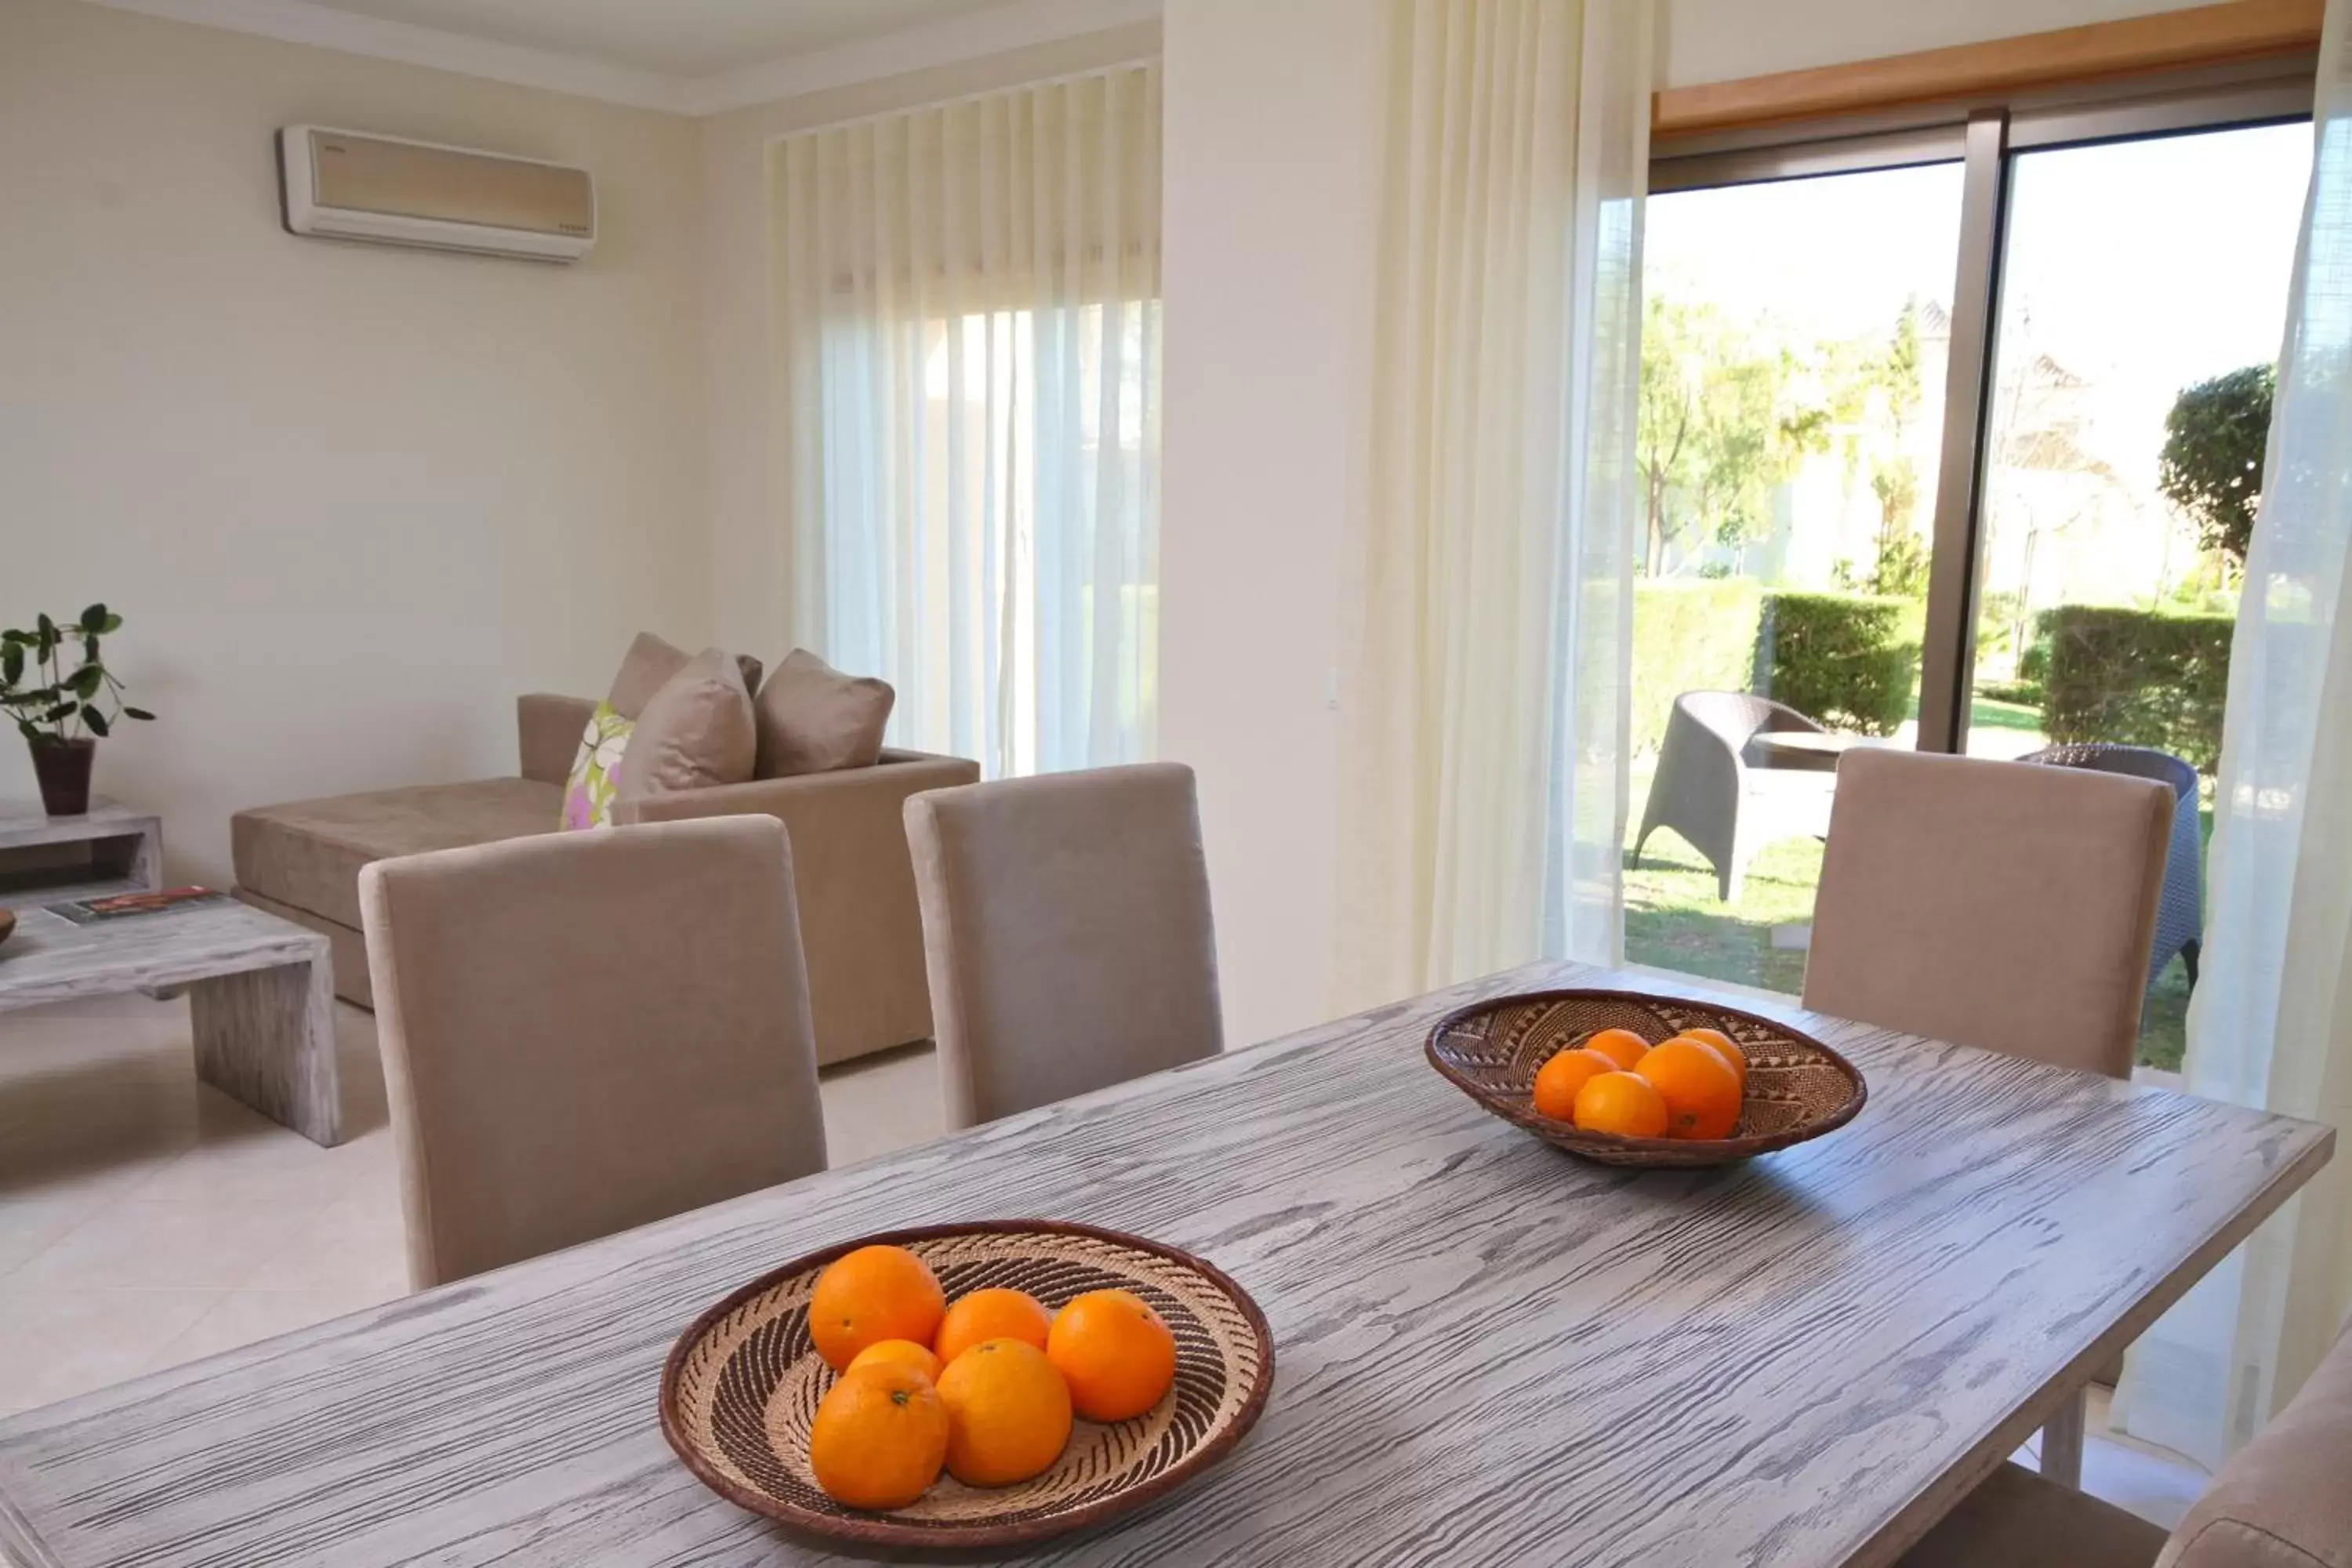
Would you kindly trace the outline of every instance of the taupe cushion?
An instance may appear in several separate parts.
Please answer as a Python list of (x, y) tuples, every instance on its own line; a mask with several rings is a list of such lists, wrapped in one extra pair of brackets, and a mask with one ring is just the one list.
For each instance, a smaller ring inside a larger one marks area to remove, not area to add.
[(759, 689), (754, 710), (758, 734), (755, 776), (768, 778), (876, 765), (895, 700), (894, 689), (878, 679), (846, 676), (807, 650), (794, 648)]
[(2052, 1483), (2013, 1464), (2005, 1463), (1951, 1510), (1899, 1563), (1899, 1568), (2151, 1568), (2166, 1541), (2162, 1529), (2080, 1490)]
[(2173, 806), (2172, 790), (2152, 780), (2005, 762), (1870, 748), (1848, 752), (1840, 762), (1802, 994), (1807, 1008), (1906, 1032), (2121, 1077), (2130, 1072)]
[(237, 884), (274, 902), (304, 910), (354, 930), (361, 924), (356, 886), (361, 867), (380, 858), (480, 844), (552, 832), (561, 815), (562, 785), (530, 779), (505, 778), (366, 793), (298, 802), (240, 812), (232, 818), (232, 858)]
[[(651, 633), (641, 632), (635, 637), (604, 699), (622, 716), (636, 721), (656, 693), (690, 660), (691, 655)], [(758, 690), (763, 666), (759, 659), (741, 655), (736, 656), (747, 692)]]
[(772, 817), (732, 816), (543, 837), (378, 862), (362, 873), (361, 894), (415, 1283), (432, 1285), (628, 1228), (824, 1169), (824, 1140), (785, 828)]
[(2352, 1339), (2341, 1338), (2286, 1409), (2227, 1463), (2175, 1531), (2165, 1559), (2168, 1568), (2352, 1568)]
[(1151, 764), (985, 783), (912, 795), (904, 807), (923, 928), (928, 977), (949, 1126), (966, 1127), (1216, 1054), (1223, 1043), (1211, 905), (1192, 770), (1176, 764)]
[(646, 704), (620, 761), (619, 794), (625, 798), (676, 793), (750, 780), (756, 745), (749, 692), (733, 658), (715, 648), (706, 649), (684, 665)]

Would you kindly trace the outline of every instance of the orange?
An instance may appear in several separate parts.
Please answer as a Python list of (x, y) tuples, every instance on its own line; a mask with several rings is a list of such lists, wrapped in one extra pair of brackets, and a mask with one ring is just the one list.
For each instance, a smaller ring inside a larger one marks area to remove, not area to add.
[(1533, 1104), (1538, 1113), (1560, 1121), (1571, 1121), (1576, 1095), (1585, 1082), (1597, 1074), (1620, 1069), (1611, 1058), (1589, 1048), (1569, 1048), (1556, 1053), (1538, 1073), (1532, 1088)]
[(1683, 1037), (1664, 1043), (1646, 1054), (1635, 1071), (1654, 1086), (1665, 1105), (1669, 1137), (1698, 1141), (1729, 1137), (1739, 1122), (1742, 1097), (1737, 1075), (1709, 1042)]
[(809, 1330), (814, 1348), (835, 1371), (843, 1370), (858, 1352), (881, 1341), (898, 1339), (930, 1344), (946, 1308), (942, 1290), (929, 1268), (910, 1251), (898, 1247), (868, 1246), (856, 1249), (828, 1266), (814, 1287), (809, 1310)]
[(1574, 1108), (1573, 1122), (1579, 1129), (1633, 1137), (1658, 1137), (1665, 1135), (1668, 1124), (1666, 1107), (1657, 1089), (1645, 1079), (1626, 1070), (1595, 1075), (1579, 1092)]
[(1066, 1381), (1077, 1413), (1092, 1422), (1115, 1423), (1139, 1415), (1154, 1407), (1172, 1386), (1177, 1350), (1172, 1332), (1152, 1306), (1129, 1291), (1111, 1289), (1089, 1292), (1073, 1299), (1055, 1318), (1045, 1352)]
[(940, 1363), (951, 1363), (964, 1351), (989, 1339), (1009, 1338), (1024, 1341), (1041, 1350), (1045, 1347), (1051, 1319), (1043, 1306), (1026, 1293), (1013, 1289), (992, 1288), (971, 1292), (950, 1304), (932, 1342)]
[(889, 1363), (912, 1367), (934, 1382), (942, 1369), (942, 1360), (927, 1346), (906, 1340), (894, 1339), (877, 1342), (856, 1353), (844, 1371), (854, 1372), (869, 1365)]
[(950, 1417), (941, 1395), (918, 1369), (899, 1364), (871, 1364), (844, 1374), (821, 1399), (810, 1427), (809, 1454), (814, 1478), (829, 1497), (849, 1507), (869, 1510), (900, 1509), (917, 1500), (937, 1479), (950, 1447)]
[(1700, 1040), (1715, 1048), (1735, 1073), (1744, 1092), (1748, 1065), (1743, 1049), (1725, 1033), (1711, 1028), (1696, 1027), (1684, 1030), (1679, 1037)]
[(945, 1461), (949, 1472), (968, 1486), (1002, 1487), (1027, 1479), (1049, 1468), (1062, 1453), (1072, 1429), (1072, 1399), (1067, 1384), (1043, 1351), (1021, 1339), (995, 1339), (972, 1346), (947, 1365), (936, 1386), (949, 1415)]
[(1583, 1042), (1583, 1048), (1598, 1051), (1611, 1059), (1618, 1069), (1630, 1071), (1651, 1047), (1649, 1042), (1634, 1032), (1621, 1027), (1600, 1030)]

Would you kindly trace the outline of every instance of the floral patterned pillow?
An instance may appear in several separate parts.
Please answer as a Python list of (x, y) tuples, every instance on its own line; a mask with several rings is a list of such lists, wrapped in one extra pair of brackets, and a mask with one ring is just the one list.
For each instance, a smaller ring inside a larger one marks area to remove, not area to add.
[(623, 755), (635, 726), (635, 721), (618, 714), (607, 701), (599, 703), (583, 732), (581, 746), (570, 773), (564, 797), (562, 826), (565, 831), (611, 826)]

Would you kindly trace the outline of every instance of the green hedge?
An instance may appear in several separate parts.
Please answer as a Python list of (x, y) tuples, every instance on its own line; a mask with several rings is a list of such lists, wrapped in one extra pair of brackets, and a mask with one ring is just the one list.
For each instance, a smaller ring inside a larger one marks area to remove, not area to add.
[(2043, 613), (2038, 620), (2047, 651), (2042, 727), (2054, 742), (2105, 742), (2146, 746), (2172, 752), (2210, 773), (2219, 762), (2234, 617), (2222, 615), (2180, 615), (2126, 608), (2063, 605)]
[(1827, 724), (1889, 734), (1908, 717), (1919, 656), (1921, 606), (1914, 600), (1835, 594), (1768, 593), (1751, 580), (1638, 579), (1635, 585), (1631, 731), (1635, 754), (1655, 752), (1676, 696), (1690, 690), (1761, 690)]
[(1768, 655), (1758, 661), (1769, 670), (1766, 689), (1772, 698), (1832, 727), (1878, 735), (1891, 735), (1909, 716), (1919, 666), (1922, 611), (1917, 600), (1851, 595), (1783, 592), (1772, 595), (1766, 604), (1760, 635)]
[(1635, 755), (1654, 753), (1660, 745), (1675, 698), (1689, 690), (1748, 690), (1754, 679), (1763, 594), (1753, 580), (1640, 579), (1634, 586), (1631, 738)]

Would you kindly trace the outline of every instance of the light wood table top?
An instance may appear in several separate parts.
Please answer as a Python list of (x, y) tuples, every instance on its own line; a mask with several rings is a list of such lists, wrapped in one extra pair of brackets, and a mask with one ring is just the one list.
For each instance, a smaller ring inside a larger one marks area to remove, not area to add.
[(879, 1227), (992, 1216), (1076, 1217), (1161, 1237), (1221, 1263), (1264, 1305), (1278, 1343), (1274, 1394), (1259, 1426), (1225, 1463), (1152, 1512), (1027, 1560), (1075, 1564), (1886, 1564), (2330, 1155), (2327, 1128), (1782, 1010), (1852, 1055), (1872, 1081), (1869, 1107), (1840, 1133), (1737, 1168), (1645, 1174), (1586, 1165), (1483, 1112), (1424, 1065), (1421, 1042), (1437, 1016), (1476, 995), (1607, 977), (1549, 964), (1415, 1000), (477, 1279), (0, 1424), (0, 1537), (32, 1567), (252, 1568), (256, 1563), (751, 1565), (826, 1560), (704, 1489), (670, 1455), (656, 1426), (657, 1373), (674, 1336), (728, 1288), (809, 1248)]

